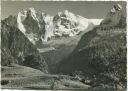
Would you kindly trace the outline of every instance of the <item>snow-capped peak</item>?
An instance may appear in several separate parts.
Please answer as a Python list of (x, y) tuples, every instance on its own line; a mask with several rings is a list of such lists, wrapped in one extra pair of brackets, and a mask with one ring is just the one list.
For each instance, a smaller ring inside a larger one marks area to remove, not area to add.
[(95, 25), (93, 20), (90, 20), (78, 15), (73, 14), (75, 13), (70, 12), (67, 10), (61, 11), (63, 12), (58, 12), (56, 16), (52, 16), (44, 12), (39, 12), (41, 13), (35, 12), (37, 11), (33, 8), (29, 8), (27, 11), (25, 10), (22, 11), (22, 14), (20, 11), (17, 18), (18, 27), (20, 30), (21, 31), (27, 36), (30, 41), (34, 44), (36, 43), (36, 41), (42, 40), (44, 42), (48, 41), (49, 38), (50, 40), (52, 36), (74, 36), (78, 34), (82, 31), (86, 30), (91, 23), (93, 23)]
[(34, 8), (32, 7), (28, 9), (30, 10), (30, 11), (34, 13), (36, 12)]
[(36, 13), (37, 13), (33, 7), (31, 7), (30, 9), (29, 7), (28, 14), (30, 11), (30, 13), (34, 20), (39, 21), (37, 18)]
[(70, 12), (68, 10), (64, 10), (64, 12), (66, 15)]

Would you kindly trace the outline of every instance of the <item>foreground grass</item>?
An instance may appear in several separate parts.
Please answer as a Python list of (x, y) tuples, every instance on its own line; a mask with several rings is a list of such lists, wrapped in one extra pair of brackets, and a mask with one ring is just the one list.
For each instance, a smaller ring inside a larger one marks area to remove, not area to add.
[(6, 88), (11, 89), (88, 89), (90, 86), (84, 84), (79, 81), (75, 80), (74, 81), (69, 79), (65, 79), (64, 76), (55, 75), (45, 74), (42, 72), (38, 70), (31, 68), (23, 66), (15, 65), (14, 65), (10, 67), (4, 66), (2, 68), (2, 73), (1, 78), (2, 76), (1, 83), (3, 89), (8, 89)]

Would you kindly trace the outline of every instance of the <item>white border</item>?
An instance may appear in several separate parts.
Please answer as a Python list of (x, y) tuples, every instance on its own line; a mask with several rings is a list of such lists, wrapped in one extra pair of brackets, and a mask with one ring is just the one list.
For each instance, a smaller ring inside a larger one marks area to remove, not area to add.
[[(127, 4), (126, 5), (127, 16), (128, 15), (128, 9), (127, 9), (128, 5), (127, 5), (128, 4), (128, 1), (127, 0), (0, 0), (0, 6), (1, 6), (1, 1), (126, 1)], [(1, 91), (37, 91), (37, 90), (11, 90), (11, 89), (4, 89), (5, 90), (1, 89), (1, 84), (0, 84), (0, 89)], [(0, 81), (1, 81), (1, 38), (0, 38)], [(0, 21), (0, 36), (1, 36), (1, 21)], [(52, 91), (52, 90), (38, 90), (38, 91)], [(1, 20), (1, 7), (0, 7), (0, 20)], [(56, 90), (56, 91), (68, 91), (68, 90)], [(128, 26), (128, 17), (127, 17), (127, 26)], [(127, 82), (128, 82), (128, 73), (127, 73)], [(128, 57), (128, 50), (127, 50), (127, 57)], [(127, 43), (128, 43), (128, 37), (127, 37)], [(127, 36), (128, 36), (128, 32), (127, 32)], [(128, 72), (128, 68), (127, 68), (127, 72)], [(128, 88), (128, 84), (127, 84), (127, 88)], [(128, 49), (128, 46), (127, 46), (127, 49)], [(128, 63), (128, 60), (127, 60), (127, 63)], [(128, 64), (127, 64), (127, 67), (128, 67)], [(128, 27), (127, 27), (128, 28)], [(55, 91), (55, 90), (54, 90)]]

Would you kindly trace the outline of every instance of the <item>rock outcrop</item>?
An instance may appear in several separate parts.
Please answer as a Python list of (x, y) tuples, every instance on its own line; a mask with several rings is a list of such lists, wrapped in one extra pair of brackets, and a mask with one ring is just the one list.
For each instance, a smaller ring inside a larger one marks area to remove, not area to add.
[(112, 9), (108, 12), (106, 18), (102, 21), (100, 25), (106, 27), (104, 26), (109, 27), (122, 27), (120, 26), (125, 27), (126, 25), (126, 17), (123, 15), (122, 6), (118, 4), (116, 5), (114, 5)]

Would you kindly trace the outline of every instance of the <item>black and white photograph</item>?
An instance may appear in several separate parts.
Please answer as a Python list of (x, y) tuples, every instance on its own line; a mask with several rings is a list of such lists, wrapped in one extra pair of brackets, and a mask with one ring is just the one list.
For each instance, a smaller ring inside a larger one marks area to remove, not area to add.
[(102, 1), (83, 1), (77, 0), (73, 1), (63, 0), (52, 1), (34, 0), (1, 0), (1, 32), (0, 30), (1, 37), (0, 41), (1, 53), (1, 82), (1, 90), (16, 91), (23, 90), (46, 91), (44, 90), (51, 91), (51, 90), (58, 91), (121, 91), (127, 91), (127, 1)]

